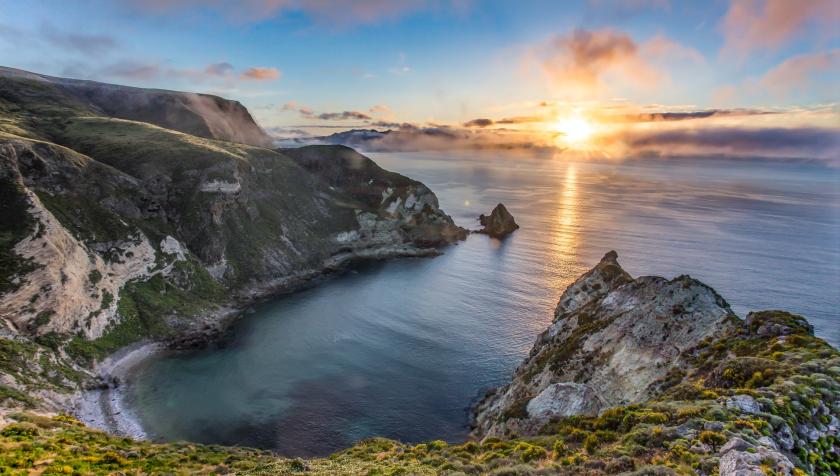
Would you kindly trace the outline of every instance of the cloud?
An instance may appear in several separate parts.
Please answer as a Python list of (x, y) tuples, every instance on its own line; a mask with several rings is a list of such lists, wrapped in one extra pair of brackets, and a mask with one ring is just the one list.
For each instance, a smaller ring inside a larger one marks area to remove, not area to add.
[(636, 88), (647, 89), (654, 87), (663, 80), (663, 75), (647, 62), (640, 54), (640, 47), (627, 33), (606, 29), (593, 31), (576, 28), (571, 34), (555, 36), (533, 52), (541, 68), (559, 94), (576, 97), (591, 97), (612, 89), (607, 83), (622, 83)]
[(214, 76), (227, 77), (233, 73), (234, 67), (230, 63), (226, 62), (220, 62), (207, 65), (204, 70), (207, 75)]
[(460, 12), (468, 8), (470, 2), (463, 0), (405, 0), (399, 1), (383, 0), (194, 0), (128, 0), (129, 4), (136, 10), (146, 13), (161, 15), (177, 15), (193, 9), (213, 10), (225, 18), (249, 22), (274, 18), (288, 12), (301, 12), (317, 23), (342, 27), (370, 24), (397, 19), (423, 10), (436, 9)]
[(382, 104), (378, 104), (371, 107), (369, 111), (373, 114), (389, 114), (393, 111), (386, 105)]
[(514, 124), (533, 123), (544, 122), (544, 118), (536, 116), (517, 116), (515, 117), (504, 118), (496, 121), (496, 124), (500, 124), (505, 125)]
[(786, 60), (766, 73), (758, 83), (777, 95), (786, 95), (797, 88), (808, 87), (817, 76), (823, 75), (830, 81), (835, 82), (840, 75), (840, 49), (835, 49), (830, 51), (817, 53), (797, 55)]
[(674, 41), (663, 35), (659, 34), (641, 44), (640, 47), (642, 55), (649, 58), (659, 60), (683, 60), (701, 65), (706, 63), (704, 56), (697, 50)]
[(299, 113), (301, 117), (308, 119), (325, 120), (354, 120), (369, 121), (373, 119), (369, 114), (358, 111), (325, 112), (317, 113), (310, 108), (306, 106), (299, 104), (295, 101), (290, 101), (281, 106), (280, 111), (295, 111)]
[(294, 138), (298, 139), (311, 137), (312, 135), (308, 132), (302, 129), (286, 127), (269, 127), (264, 129), (266, 133), (270, 135), (272, 138), (280, 140)]
[(646, 112), (629, 114), (609, 115), (599, 116), (599, 120), (610, 122), (629, 122), (636, 123), (659, 122), (667, 122), (726, 117), (757, 116), (771, 114), (776, 114), (776, 112), (750, 109), (712, 109), (708, 110), (665, 112)]
[(364, 113), (357, 111), (343, 111), (341, 112), (331, 112), (321, 113), (314, 117), (321, 120), (371, 120), (372, 117)]
[(207, 81), (222, 81), (228, 85), (237, 79), (245, 81), (263, 81), (274, 80), (280, 78), (280, 72), (275, 68), (252, 67), (245, 70), (236, 76), (234, 66), (227, 62), (211, 63), (202, 68), (178, 68), (155, 62), (122, 61), (107, 65), (99, 69), (99, 74), (103, 76), (139, 81), (150, 81), (164, 78), (171, 79), (180, 79), (199, 83)]
[(119, 43), (112, 37), (107, 35), (82, 33), (78, 32), (68, 32), (60, 30), (45, 22), (41, 28), (41, 34), (44, 39), (52, 45), (66, 50), (70, 50), (89, 55), (102, 55), (117, 47)]
[(761, 49), (773, 50), (798, 37), (810, 34), (817, 34), (836, 38), (840, 32), (836, 25), (840, 18), (840, 4), (835, 0), (805, 0), (801, 1), (783, 0), (731, 0), (729, 8), (722, 21), (721, 26), (725, 39), (723, 50), (742, 54)]
[(278, 69), (271, 67), (251, 67), (240, 73), (240, 79), (248, 81), (271, 81), (279, 79), (281, 75), (280, 71)]
[(473, 119), (464, 123), (463, 122), (463, 127), (470, 128), (483, 128), (495, 125), (510, 125), (528, 123), (535, 123), (544, 122), (546, 118), (535, 116), (519, 116), (515, 117), (510, 117), (497, 120), (486, 118), (481, 118)]
[(464, 122), (463, 126), (468, 128), (473, 127), (477, 127), (482, 128), (490, 126), (496, 123), (492, 119), (484, 118), (479, 118)]
[(111, 64), (102, 68), (101, 73), (106, 76), (110, 76), (125, 79), (141, 81), (146, 81), (156, 79), (161, 75), (162, 69), (160, 65), (153, 63), (140, 63), (128, 61)]
[(837, 160), (840, 156), (840, 137), (837, 129), (809, 127), (795, 128), (759, 128), (751, 129), (735, 127), (687, 128), (688, 129), (635, 131), (624, 134), (620, 139), (637, 155), (666, 155), (715, 154), (733, 157), (816, 158)]

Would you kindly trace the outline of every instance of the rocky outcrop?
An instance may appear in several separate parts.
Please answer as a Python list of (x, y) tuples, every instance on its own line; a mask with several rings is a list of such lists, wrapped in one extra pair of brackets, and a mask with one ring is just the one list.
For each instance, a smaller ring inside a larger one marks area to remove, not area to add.
[(764, 470), (768, 469), (779, 475), (793, 475), (795, 466), (786, 455), (780, 452), (774, 441), (766, 437), (761, 439), (758, 444), (751, 444), (739, 437), (733, 437), (720, 451), (719, 476), (764, 476), (768, 473)]
[[(734, 315), (728, 305), (714, 290), (687, 276), (668, 280), (658, 277), (642, 277), (634, 279), (620, 267), (616, 252), (610, 252), (592, 269), (569, 286), (560, 298), (552, 325), (540, 335), (526, 360), (517, 370), (512, 382), (491, 394), (477, 406), (475, 423), (478, 436), (503, 436), (507, 434), (536, 434), (556, 416), (593, 415), (606, 408), (647, 400), (657, 392), (657, 383), (683, 367), (682, 355), (705, 339), (726, 332)], [(554, 410), (531, 411), (535, 408)]]
[(503, 204), (499, 203), (492, 211), (489, 217), (483, 214), (479, 216), (479, 221), (483, 228), (477, 232), (496, 238), (502, 238), (520, 228), (514, 218)]
[[(509, 384), (489, 392), (475, 407), (475, 435), (481, 448), (509, 451), (526, 459), (551, 449), (550, 456), (535, 465), (562, 474), (610, 474), (639, 470), (635, 474), (762, 475), (839, 474), (840, 461), (840, 353), (813, 335), (813, 327), (802, 317), (782, 311), (751, 312), (741, 321), (714, 290), (685, 275), (669, 280), (657, 277), (633, 278), (618, 265), (616, 252), (610, 252), (593, 268), (568, 287), (560, 298), (552, 325), (541, 334)], [(529, 448), (530, 443), (554, 440), (552, 447)]]

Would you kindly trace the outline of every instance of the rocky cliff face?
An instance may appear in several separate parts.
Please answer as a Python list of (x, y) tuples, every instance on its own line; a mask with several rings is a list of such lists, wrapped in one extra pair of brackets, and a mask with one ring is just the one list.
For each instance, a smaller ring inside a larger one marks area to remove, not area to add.
[(657, 384), (671, 373), (680, 371), (685, 365), (681, 360), (682, 355), (705, 339), (724, 333), (732, 324), (734, 315), (726, 302), (710, 288), (685, 275), (671, 280), (657, 277), (632, 278), (618, 265), (616, 252), (609, 252), (596, 267), (570, 285), (560, 298), (553, 324), (539, 336), (527, 359), (519, 368), (512, 382), (484, 400), (477, 409), (477, 434), (499, 436), (511, 433), (535, 434), (553, 418), (575, 415), (595, 416), (606, 408), (638, 402), (649, 398), (657, 392)]
[[(489, 392), (475, 408), (474, 435), (484, 444), (505, 449), (504, 441), (526, 441), (534, 445), (553, 438), (552, 459), (562, 461), (560, 473), (610, 474), (641, 469), (643, 474), (719, 474), (723, 475), (796, 474), (840, 474), (840, 354), (814, 335), (812, 327), (802, 317), (780, 311), (751, 312), (744, 321), (736, 317), (715, 290), (685, 275), (671, 280), (657, 277), (632, 278), (618, 265), (616, 252), (610, 252), (592, 269), (567, 288), (560, 298), (552, 325), (541, 334), (509, 384)], [(541, 447), (529, 451), (543, 454)]]
[[(4, 336), (54, 351), (69, 367), (57, 377), (67, 389), (73, 387), (91, 362), (134, 341), (150, 338), (183, 343), (217, 332), (232, 308), (336, 268), (353, 259), (436, 254), (434, 247), (462, 239), (467, 235), (438, 206), (437, 197), (421, 183), (380, 168), (369, 159), (341, 146), (279, 151), (191, 135), (144, 122), (105, 116), (106, 109), (95, 105), (99, 92), (78, 93), (91, 85), (52, 78), (0, 75), (0, 263), (0, 317)], [(7, 388), (24, 393), (45, 380), (45, 370), (33, 367), (26, 375), (5, 379)], [(134, 117), (144, 117), (113, 85), (95, 85), (97, 89), (125, 100)], [(161, 126), (173, 120), (180, 130), (190, 130), (191, 120), (167, 112)], [(232, 121), (238, 121), (237, 112), (221, 111)], [(120, 108), (116, 100), (105, 98), (103, 104)], [(17, 360), (23, 350), (9, 345)], [(152, 97), (165, 93), (149, 90)], [(220, 108), (233, 107), (221, 100)]]

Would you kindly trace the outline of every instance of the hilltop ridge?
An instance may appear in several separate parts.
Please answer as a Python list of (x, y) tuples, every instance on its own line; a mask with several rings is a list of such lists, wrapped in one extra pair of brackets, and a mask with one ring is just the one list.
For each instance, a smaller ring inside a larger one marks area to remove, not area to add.
[[(0, 66), (0, 100), (5, 95), (15, 94), (28, 95), (28, 101), (11, 101), (19, 103), (48, 100), (73, 106), (96, 115), (144, 122), (200, 137), (248, 144), (263, 147), (270, 147), (273, 141), (254, 120), (248, 110), (238, 102), (207, 94), (143, 88), (111, 84), (88, 80), (61, 78)], [(49, 95), (42, 94), (45, 89), (49, 89)]]

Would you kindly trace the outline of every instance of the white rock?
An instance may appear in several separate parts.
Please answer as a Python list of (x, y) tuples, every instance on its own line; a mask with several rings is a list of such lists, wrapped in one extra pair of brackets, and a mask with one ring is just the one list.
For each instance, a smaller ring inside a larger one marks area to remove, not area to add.
[(567, 382), (563, 383), (557, 383), (549, 386), (527, 403), (526, 410), (530, 419), (547, 420), (557, 417), (563, 417), (575, 415), (596, 416), (604, 406), (603, 402), (594, 390), (583, 384)]
[(761, 412), (761, 408), (758, 402), (752, 397), (748, 395), (735, 395), (729, 398), (728, 398), (725, 404), (727, 408), (736, 409), (743, 413), (752, 414), (757, 414)]

